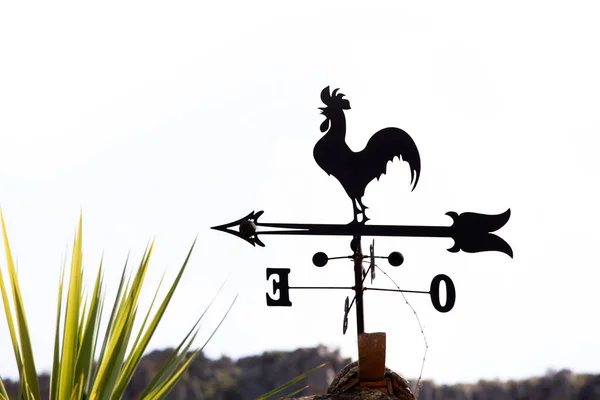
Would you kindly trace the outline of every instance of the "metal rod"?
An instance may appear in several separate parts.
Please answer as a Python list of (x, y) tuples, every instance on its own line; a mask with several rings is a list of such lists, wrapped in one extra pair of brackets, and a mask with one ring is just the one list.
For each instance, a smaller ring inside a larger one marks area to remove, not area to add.
[(357, 329), (358, 336), (364, 333), (364, 320), (363, 297), (363, 288), (362, 265), (363, 255), (361, 245), (361, 236), (354, 236), (353, 241), (355, 245), (354, 252), (354, 271), (355, 281), (356, 303)]
[(422, 291), (404, 290), (392, 289), (376, 288), (372, 288), (368, 287), (363, 289), (366, 290), (385, 291), (398, 292), (413, 293), (430, 294), (430, 292), (428, 291)]
[(375, 225), (339, 225), (317, 224), (271, 223), (256, 223), (256, 226), (260, 227), (283, 228), (280, 230), (256, 231), (260, 235), (346, 235), (354, 233), (360, 236), (394, 236), (417, 237), (451, 237), (453, 232), (452, 227), (422, 226), (397, 226)]
[(290, 286), (289, 289), (346, 289), (346, 290), (350, 289), (354, 289), (354, 287), (338, 287), (320, 286)]

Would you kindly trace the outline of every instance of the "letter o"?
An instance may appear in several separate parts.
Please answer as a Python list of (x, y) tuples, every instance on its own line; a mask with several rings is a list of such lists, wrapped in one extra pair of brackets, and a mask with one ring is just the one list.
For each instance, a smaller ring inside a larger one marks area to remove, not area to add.
[[(443, 274), (439, 274), (433, 278), (430, 288), (430, 295), (432, 303), (435, 309), (440, 312), (443, 313), (449, 312), (454, 306), (456, 298), (456, 294), (455, 287), (452, 281), (448, 276)], [(445, 283), (446, 289), (446, 304), (442, 307), (440, 300), (440, 284), (442, 281)]]

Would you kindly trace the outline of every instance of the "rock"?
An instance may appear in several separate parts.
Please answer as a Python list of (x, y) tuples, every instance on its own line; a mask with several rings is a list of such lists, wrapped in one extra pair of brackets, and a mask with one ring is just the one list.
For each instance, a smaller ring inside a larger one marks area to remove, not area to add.
[(380, 390), (362, 387), (358, 378), (358, 362), (356, 361), (347, 365), (343, 368), (332, 382), (328, 389), (326, 394), (320, 395), (302, 397), (295, 400), (386, 400), (390, 399), (403, 400), (416, 400), (409, 388), (409, 384), (406, 380), (386, 367), (384, 383), (388, 383)]

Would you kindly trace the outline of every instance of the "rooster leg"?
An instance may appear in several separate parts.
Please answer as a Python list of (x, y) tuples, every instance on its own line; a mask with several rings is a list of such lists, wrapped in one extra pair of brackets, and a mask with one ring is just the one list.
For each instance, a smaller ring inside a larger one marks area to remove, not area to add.
[(351, 197), (353, 208), (354, 218), (353, 222), (357, 223), (358, 221), (358, 214), (360, 214), (362, 212), (358, 207), (356, 203), (356, 199), (352, 198)]
[(363, 223), (369, 220), (369, 219), (366, 215), (366, 209), (368, 209), (368, 207), (363, 204), (361, 198), (357, 198), (357, 201), (362, 210), (360, 212), (362, 213), (363, 217)]

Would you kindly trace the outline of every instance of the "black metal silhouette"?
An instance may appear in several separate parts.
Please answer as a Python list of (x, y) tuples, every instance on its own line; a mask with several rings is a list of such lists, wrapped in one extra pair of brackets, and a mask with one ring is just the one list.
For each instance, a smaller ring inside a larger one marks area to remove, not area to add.
[[(382, 225), (369, 225), (361, 223), (351, 223), (346, 225), (326, 224), (270, 223), (257, 222), (259, 218), (265, 211), (253, 212), (236, 221), (210, 228), (229, 233), (241, 238), (253, 245), (265, 246), (258, 236), (265, 235), (320, 235), (351, 236), (355, 237), (370, 236), (423, 237), (453, 238), (455, 243), (448, 251), (455, 253), (461, 250), (468, 253), (473, 253), (489, 251), (498, 251), (513, 257), (513, 252), (509, 244), (497, 235), (490, 233), (497, 231), (505, 225), (510, 217), (510, 208), (503, 213), (496, 215), (489, 215), (469, 212), (460, 214), (453, 212), (445, 213), (453, 219), (452, 226), (404, 226)], [(257, 230), (258, 227), (280, 228), (278, 230)], [(238, 227), (239, 231), (230, 228)]]
[[(513, 258), (513, 252), (509, 244), (493, 233), (503, 227), (510, 219), (510, 209), (498, 215), (489, 215), (469, 212), (460, 214), (453, 212), (445, 213), (452, 218), (452, 226), (413, 226), (367, 225), (366, 207), (362, 200), (367, 185), (374, 179), (386, 173), (387, 163), (398, 157), (410, 165), (412, 191), (416, 186), (420, 176), (421, 164), (419, 152), (411, 136), (399, 128), (385, 128), (375, 133), (368, 142), (364, 150), (357, 152), (352, 151), (345, 142), (346, 126), (344, 111), (350, 109), (349, 101), (336, 88), (331, 95), (327, 86), (321, 93), (321, 99), (326, 106), (320, 109), (326, 118), (319, 128), (325, 134), (314, 147), (313, 154), (317, 163), (324, 171), (338, 179), (353, 203), (354, 219), (347, 225), (331, 224), (266, 223), (257, 221), (264, 211), (252, 212), (238, 220), (211, 228), (242, 238), (254, 246), (265, 246), (259, 236), (266, 235), (334, 235), (351, 236), (352, 255), (329, 258), (323, 251), (313, 255), (313, 263), (318, 267), (324, 267), (331, 259), (353, 259), (355, 283), (353, 287), (319, 286), (289, 286), (290, 268), (267, 268), (267, 281), (274, 275), (280, 279), (273, 282), (273, 294), (279, 294), (278, 300), (266, 294), (267, 306), (292, 306), (289, 294), (289, 289), (350, 289), (356, 291), (352, 302), (347, 296), (344, 306), (343, 333), (347, 330), (349, 312), (356, 302), (357, 330), (359, 335), (364, 332), (363, 293), (368, 290), (429, 294), (434, 308), (443, 313), (450, 311), (455, 306), (456, 292), (453, 282), (448, 276), (441, 274), (434, 277), (428, 291), (374, 288), (364, 286), (364, 279), (370, 275), (372, 283), (375, 278), (375, 258), (387, 258), (391, 266), (400, 266), (405, 260), (400, 252), (393, 252), (387, 257), (375, 256), (373, 243), (370, 248), (370, 263), (368, 271), (363, 268), (364, 257), (361, 247), (361, 237), (366, 236), (453, 238), (455, 244), (447, 251), (474, 253), (490, 251), (499, 251)], [(446, 303), (442, 305), (440, 299), (440, 285), (443, 281), (446, 289)], [(264, 230), (258, 228), (274, 228)]]
[(320, 111), (326, 118), (319, 128), (325, 134), (316, 144), (313, 151), (314, 158), (319, 166), (328, 174), (337, 178), (352, 201), (354, 214), (354, 222), (358, 222), (358, 215), (362, 214), (362, 224), (369, 219), (365, 213), (367, 207), (361, 201), (368, 183), (386, 173), (387, 163), (393, 161), (395, 157), (401, 158), (409, 164), (411, 175), (411, 183), (413, 191), (419, 180), (421, 164), (418, 150), (413, 140), (408, 133), (398, 128), (388, 127), (377, 132), (372, 136), (363, 150), (359, 152), (355, 152), (349, 148), (345, 141), (346, 131), (346, 123), (344, 111), (350, 109), (350, 102), (336, 88), (331, 95), (327, 86), (321, 93), (321, 99), (326, 106)]

